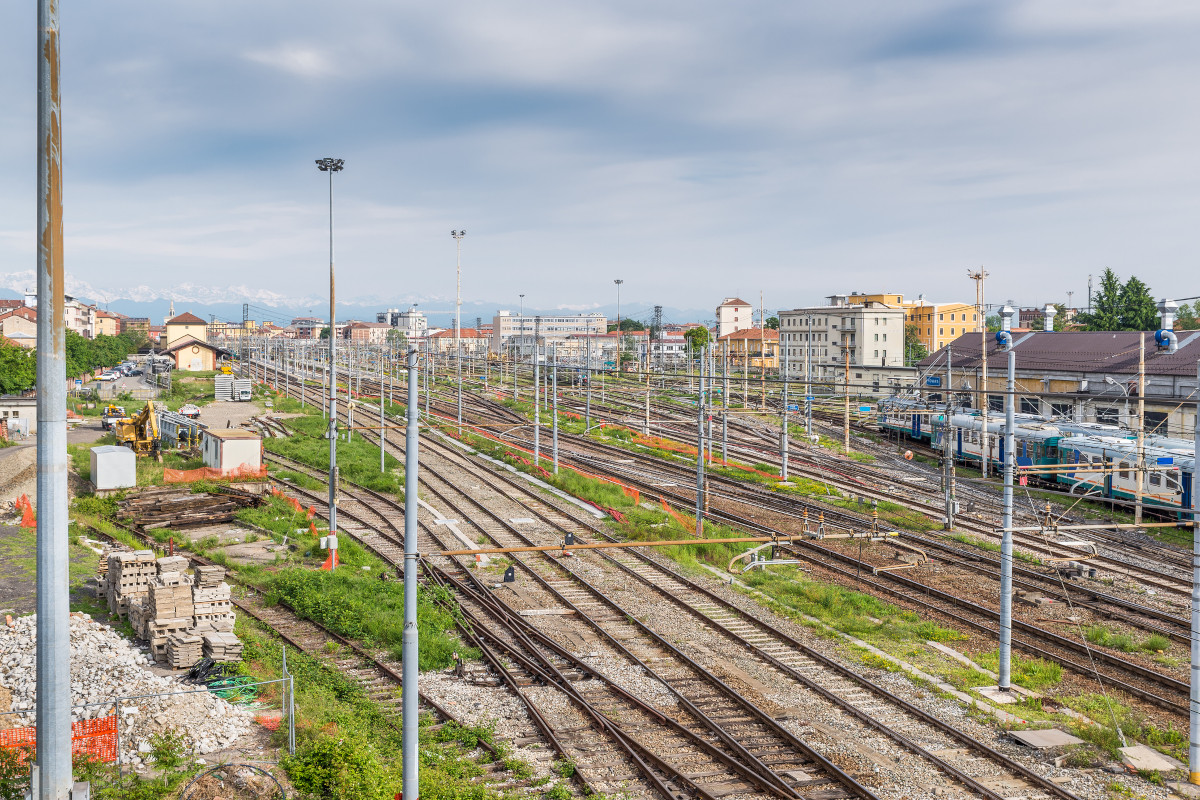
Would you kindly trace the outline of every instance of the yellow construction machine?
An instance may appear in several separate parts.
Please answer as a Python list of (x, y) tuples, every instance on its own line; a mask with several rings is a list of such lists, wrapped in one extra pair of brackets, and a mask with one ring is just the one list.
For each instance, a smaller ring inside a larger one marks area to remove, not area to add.
[(160, 435), (158, 430), (156, 409), (153, 401), (148, 401), (145, 407), (131, 418), (118, 421), (114, 427), (118, 444), (130, 448), (137, 456), (153, 455), (160, 458)]

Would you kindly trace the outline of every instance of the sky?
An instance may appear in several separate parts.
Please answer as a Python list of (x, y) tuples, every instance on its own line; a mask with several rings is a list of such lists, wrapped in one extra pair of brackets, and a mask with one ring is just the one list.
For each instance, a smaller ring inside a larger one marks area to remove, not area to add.
[[(313, 162), (324, 155), (346, 159), (333, 181), (339, 298), (388, 305), (420, 299), (432, 307), (455, 296), (455, 229), (462, 229), (463, 301), (525, 307), (587, 309), (612, 306), (620, 277), (624, 309), (711, 308), (730, 295), (775, 308), (801, 306), (833, 293), (888, 291), (940, 301), (975, 300), (967, 269), (988, 269), (988, 301), (1086, 303), (1087, 277), (1106, 268), (1145, 279), (1157, 296), (1200, 296), (1194, 268), (1200, 153), (1194, 88), (1200, 81), (1200, 5), (1187, 2), (939, 2), (569, 2), (542, 0), (438, 3), (181, 0), (61, 4), (66, 256), (71, 289), (102, 300), (195, 295), (230, 302), (318, 302), (328, 291), (329, 181)], [(16, 290), (33, 280), (36, 200), (36, 3), (0, 4), (0, 144), (9, 164), (0, 183), (0, 287)]]

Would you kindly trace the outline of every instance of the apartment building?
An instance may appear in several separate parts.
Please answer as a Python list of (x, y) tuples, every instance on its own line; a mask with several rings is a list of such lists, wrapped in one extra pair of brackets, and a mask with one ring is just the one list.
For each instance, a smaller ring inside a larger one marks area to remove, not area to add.
[(569, 315), (515, 315), (506, 310), (499, 312), (493, 319), (490, 349), (494, 353), (503, 353), (509, 339), (514, 336), (538, 336), (544, 345), (547, 341), (564, 340), (576, 334), (604, 334), (607, 329), (607, 319), (604, 314), (596, 313)]
[(849, 354), (850, 379), (859, 384), (865, 381), (889, 385), (915, 376), (915, 370), (904, 366), (904, 341), (905, 309), (867, 299), (862, 295), (837, 295), (827, 298), (827, 304), (779, 311), (781, 344), (787, 374), (794, 376), (806, 375), (806, 365), (815, 379), (843, 380)]
[(414, 304), (405, 311), (393, 308), (377, 313), (377, 322), (386, 324), (400, 331), (410, 341), (424, 338), (429, 334), (429, 328), (428, 321), (424, 313), (417, 310)]
[(723, 338), (732, 333), (754, 327), (753, 308), (748, 302), (736, 297), (724, 299), (721, 304), (716, 307), (717, 339)]

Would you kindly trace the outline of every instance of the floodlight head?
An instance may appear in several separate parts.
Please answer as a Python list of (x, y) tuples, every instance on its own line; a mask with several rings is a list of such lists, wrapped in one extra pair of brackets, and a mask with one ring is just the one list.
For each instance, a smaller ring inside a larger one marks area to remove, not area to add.
[(1104, 376), (1104, 383), (1111, 385), (1115, 385), (1116, 381), (1110, 376)]
[(330, 157), (319, 159), (315, 162), (320, 171), (338, 172), (342, 170), (344, 166), (344, 160)]

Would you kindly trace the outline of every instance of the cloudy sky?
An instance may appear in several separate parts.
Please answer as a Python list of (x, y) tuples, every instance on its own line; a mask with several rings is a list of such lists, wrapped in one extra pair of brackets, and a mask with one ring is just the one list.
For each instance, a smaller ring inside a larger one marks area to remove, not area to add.
[[(276, 0), (149, 3), (109, 0), (62, 4), (67, 264), (73, 279), (116, 296), (200, 283), (219, 293), (320, 297), (327, 288), (327, 182), (312, 161), (328, 154), (347, 160), (335, 183), (340, 293), (349, 298), (453, 297), (453, 228), (463, 227), (464, 299), (540, 307), (609, 305), (620, 277), (625, 307), (710, 308), (730, 293), (777, 307), (802, 304), (833, 292), (887, 290), (945, 300), (975, 297), (967, 267), (990, 270), (989, 298), (1035, 303), (1085, 297), (1087, 276), (1106, 267), (1145, 278), (1157, 295), (1200, 295), (1195, 269), (1198, 109), (1200, 6), (1190, 2), (934, 2), (637, 2), (537, 0), (437, 3)], [(36, 3), (0, 4), (0, 144), (8, 162), (0, 186), (0, 286), (18, 286), (34, 267)]]

